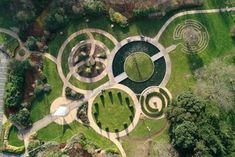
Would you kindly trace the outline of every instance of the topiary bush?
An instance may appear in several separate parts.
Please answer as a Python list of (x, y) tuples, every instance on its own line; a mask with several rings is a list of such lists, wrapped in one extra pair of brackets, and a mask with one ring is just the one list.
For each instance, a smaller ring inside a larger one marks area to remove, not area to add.
[(115, 23), (117, 23), (120, 27), (124, 28), (128, 26), (128, 20), (125, 16), (120, 13), (115, 11), (111, 8), (110, 8), (109, 12), (110, 20)]

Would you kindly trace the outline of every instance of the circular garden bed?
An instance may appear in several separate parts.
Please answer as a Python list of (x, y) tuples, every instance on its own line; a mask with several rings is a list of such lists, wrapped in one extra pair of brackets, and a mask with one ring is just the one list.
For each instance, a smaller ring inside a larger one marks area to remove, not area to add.
[(143, 52), (135, 52), (137, 53), (133, 53), (126, 58), (124, 65), (124, 70), (128, 76), (128, 78), (132, 80), (132, 81), (139, 82), (143, 82), (149, 79), (152, 75), (154, 71), (154, 65), (150, 57), (150, 56)]
[(94, 119), (99, 127), (104, 130), (108, 132), (118, 132), (123, 130), (127, 128), (132, 123), (135, 113), (134, 103), (131, 97), (125, 92), (119, 89), (113, 88), (114, 89), (110, 89), (104, 90), (94, 99), (92, 109), (92, 114)]

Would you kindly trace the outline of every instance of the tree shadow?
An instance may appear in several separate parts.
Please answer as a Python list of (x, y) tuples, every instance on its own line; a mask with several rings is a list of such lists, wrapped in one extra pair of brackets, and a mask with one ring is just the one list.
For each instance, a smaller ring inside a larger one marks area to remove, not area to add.
[(204, 66), (204, 63), (202, 59), (198, 54), (198, 53), (191, 50), (189, 49), (191, 48), (188, 48), (189, 52), (188, 56), (187, 54), (188, 63), (191, 73), (194, 73), (194, 71)]
[[(66, 134), (64, 133), (68, 130), (72, 130), (73, 129), (69, 126), (71, 125), (65, 124), (67, 125), (63, 125), (62, 128), (62, 134)], [(66, 123), (65, 119), (64, 122)]]
[(96, 103), (94, 104), (96, 112), (98, 115), (99, 113), (99, 107), (98, 103)]
[(111, 91), (108, 92), (111, 103), (113, 104), (113, 95)]
[(105, 100), (103, 99), (105, 99), (104, 96), (105, 95), (100, 95), (100, 99), (102, 103), (102, 104), (105, 108)]
[(119, 101), (121, 105), (123, 104), (122, 95), (119, 91), (117, 94)]

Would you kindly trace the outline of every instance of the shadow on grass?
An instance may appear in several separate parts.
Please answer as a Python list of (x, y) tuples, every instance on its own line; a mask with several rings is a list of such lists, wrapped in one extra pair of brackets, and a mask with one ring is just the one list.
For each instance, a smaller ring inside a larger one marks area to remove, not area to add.
[[(73, 129), (69, 126), (71, 125), (66, 125), (68, 124), (62, 126), (62, 134), (66, 134), (64, 133), (68, 130), (72, 130)], [(66, 123), (65, 119), (64, 122)]]

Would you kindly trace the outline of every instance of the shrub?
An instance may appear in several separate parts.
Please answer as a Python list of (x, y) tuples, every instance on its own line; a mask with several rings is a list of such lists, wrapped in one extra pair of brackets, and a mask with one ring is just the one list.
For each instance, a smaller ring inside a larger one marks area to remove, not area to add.
[(157, 11), (157, 8), (153, 7), (146, 7), (148, 8), (144, 8), (134, 9), (133, 12), (134, 16), (137, 17), (145, 17), (152, 13), (153, 13)]
[(66, 16), (63, 8), (59, 8), (55, 10), (54, 10), (50, 13), (49, 14), (45, 20), (45, 27), (48, 31), (53, 32), (60, 28), (64, 26), (64, 25), (67, 21), (68, 20), (67, 16)]
[(78, 93), (72, 90), (71, 88), (67, 87), (66, 86), (65, 92), (66, 98), (73, 100), (79, 100), (84, 98), (84, 95), (80, 93)]
[(28, 38), (25, 44), (25, 45), (29, 50), (33, 51), (37, 50), (38, 46), (37, 48), (37, 39), (35, 37), (31, 36), (29, 37)]
[(117, 23), (118, 24), (123, 28), (127, 27), (128, 25), (128, 21), (126, 17), (120, 13), (119, 12), (115, 12), (111, 7), (109, 11), (110, 20), (113, 22)]
[(10, 120), (14, 123), (18, 125), (20, 127), (22, 128), (20, 129), (25, 129), (31, 126), (32, 124), (32, 122), (30, 118), (30, 112), (25, 108), (21, 110), (16, 114), (14, 115), (10, 115)]
[(105, 7), (104, 3), (102, 1), (96, 0), (85, 0), (83, 3), (83, 5), (84, 9), (87, 14), (95, 15), (99, 15), (104, 14), (106, 10)]
[(11, 109), (19, 109), (23, 98), (24, 85), (25, 79), (24, 77), (26, 70), (30, 68), (30, 65), (28, 61), (20, 62), (21, 61), (12, 60), (9, 65), (8, 78), (5, 89), (6, 89), (5, 91), (4, 104), (6, 108)]

